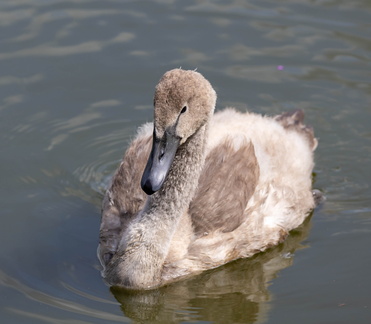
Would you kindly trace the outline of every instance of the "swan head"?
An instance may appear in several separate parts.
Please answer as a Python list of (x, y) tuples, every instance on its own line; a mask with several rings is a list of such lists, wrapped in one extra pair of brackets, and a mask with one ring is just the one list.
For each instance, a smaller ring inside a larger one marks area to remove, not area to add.
[(187, 140), (203, 126), (207, 123), (214, 110), (216, 101), (216, 94), (210, 83), (199, 73), (195, 71), (178, 69), (174, 69), (165, 73), (156, 87), (154, 98), (154, 129), (152, 150), (145, 168), (141, 183), (142, 188), (148, 195), (152, 194), (160, 189), (166, 178), (179, 145), (183, 145)]
[(195, 71), (178, 69), (174, 69), (165, 73), (156, 87), (154, 98), (154, 123), (156, 135), (162, 137), (168, 127), (173, 127), (176, 135), (180, 140), (181, 145), (202, 126), (206, 123), (212, 113), (213, 113), (216, 101), (216, 94), (210, 83), (199, 73)]

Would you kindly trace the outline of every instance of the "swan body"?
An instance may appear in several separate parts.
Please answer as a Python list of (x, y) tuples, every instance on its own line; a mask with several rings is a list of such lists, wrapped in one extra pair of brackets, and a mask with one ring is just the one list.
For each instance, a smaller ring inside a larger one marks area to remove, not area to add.
[(151, 289), (199, 272), (216, 267), (239, 258), (248, 257), (282, 242), (291, 230), (299, 226), (314, 207), (315, 201), (312, 191), (313, 152), (317, 145), (312, 129), (303, 124), (303, 113), (299, 111), (268, 117), (248, 112), (240, 113), (231, 108), (214, 114), (216, 94), (209, 82), (198, 72), (175, 69), (165, 73), (156, 88), (154, 100), (154, 123), (143, 124), (129, 147), (104, 197), (98, 254), (103, 267), (103, 276), (109, 284), (134, 289)]

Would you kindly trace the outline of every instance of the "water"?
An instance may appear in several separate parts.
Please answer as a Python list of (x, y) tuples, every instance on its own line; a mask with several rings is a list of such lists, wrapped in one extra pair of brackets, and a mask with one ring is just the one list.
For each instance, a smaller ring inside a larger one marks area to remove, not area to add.
[[(366, 0), (307, 0), (275, 1), (241, 0), (233, 2), (161, 0), (156, 1), (32, 0), (2, 0), (0, 4), (0, 139), (0, 203), (1, 207), (0, 248), (0, 317), (2, 323), (114, 323), (119, 322), (186, 323), (368, 323), (371, 319), (370, 271), (371, 217), (371, 176), (369, 170), (371, 159), (371, 2)], [(315, 186), (326, 194), (327, 200), (302, 227), (294, 232), (284, 244), (248, 260), (240, 260), (190, 279), (150, 293), (130, 294), (107, 287), (101, 279), (96, 254), (100, 216), (100, 204), (105, 186), (138, 126), (152, 118), (151, 104), (154, 86), (165, 71), (178, 66), (192, 69), (196, 68), (208, 78), (218, 92), (217, 110), (229, 105), (271, 115), (294, 108), (304, 108), (308, 124), (313, 125), (320, 144), (316, 153)]]

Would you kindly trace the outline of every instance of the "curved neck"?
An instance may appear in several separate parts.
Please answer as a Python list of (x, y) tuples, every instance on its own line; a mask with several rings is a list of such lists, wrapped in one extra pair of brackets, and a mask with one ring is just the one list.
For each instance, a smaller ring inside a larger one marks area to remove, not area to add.
[(167, 178), (159, 191), (148, 197), (145, 208), (140, 212), (130, 225), (121, 240), (119, 249), (107, 271), (107, 277), (111, 284), (116, 284), (130, 288), (146, 289), (155, 287), (161, 284), (161, 272), (170, 247), (171, 241), (180, 219), (188, 207), (195, 193), (202, 167), (204, 163), (208, 124), (205, 124), (183, 144), (179, 147), (175, 156)]
[(188, 208), (190, 202), (194, 195), (205, 158), (205, 149), (208, 125), (203, 126), (184, 143), (179, 147), (175, 156), (169, 173), (161, 189), (150, 197), (149, 195), (145, 210), (141, 217), (147, 217), (144, 215), (155, 214), (153, 215), (163, 214), (168, 220), (177, 219), (183, 214), (185, 208)]

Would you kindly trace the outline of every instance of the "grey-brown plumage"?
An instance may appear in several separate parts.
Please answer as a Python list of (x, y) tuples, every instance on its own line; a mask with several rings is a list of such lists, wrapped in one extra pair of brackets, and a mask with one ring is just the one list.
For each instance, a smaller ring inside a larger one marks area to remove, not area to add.
[(237, 228), (243, 221), (245, 217), (244, 212), (248, 201), (251, 197), (256, 186), (259, 175), (259, 169), (254, 152), (253, 144), (247, 143), (236, 150), (230, 140), (228, 140), (214, 148), (207, 156), (206, 161), (200, 177), (196, 193), (189, 207), (189, 211), (196, 236), (203, 236), (218, 230), (222, 232), (230, 232)]
[(314, 206), (314, 201), (311, 189), (311, 174), (313, 166), (313, 151), (317, 144), (312, 130), (303, 124), (303, 114), (300, 110), (271, 118), (249, 113), (242, 114), (232, 109), (227, 109), (213, 115), (216, 98), (215, 92), (208, 81), (198, 72), (176, 69), (165, 73), (156, 88), (154, 124), (147, 124), (142, 127), (128, 149), (108, 189), (103, 202), (100, 236), (99, 257), (104, 268), (103, 275), (109, 284), (135, 289), (150, 289), (198, 272), (215, 267), (235, 259), (249, 256), (281, 242), (290, 230), (300, 225)]

